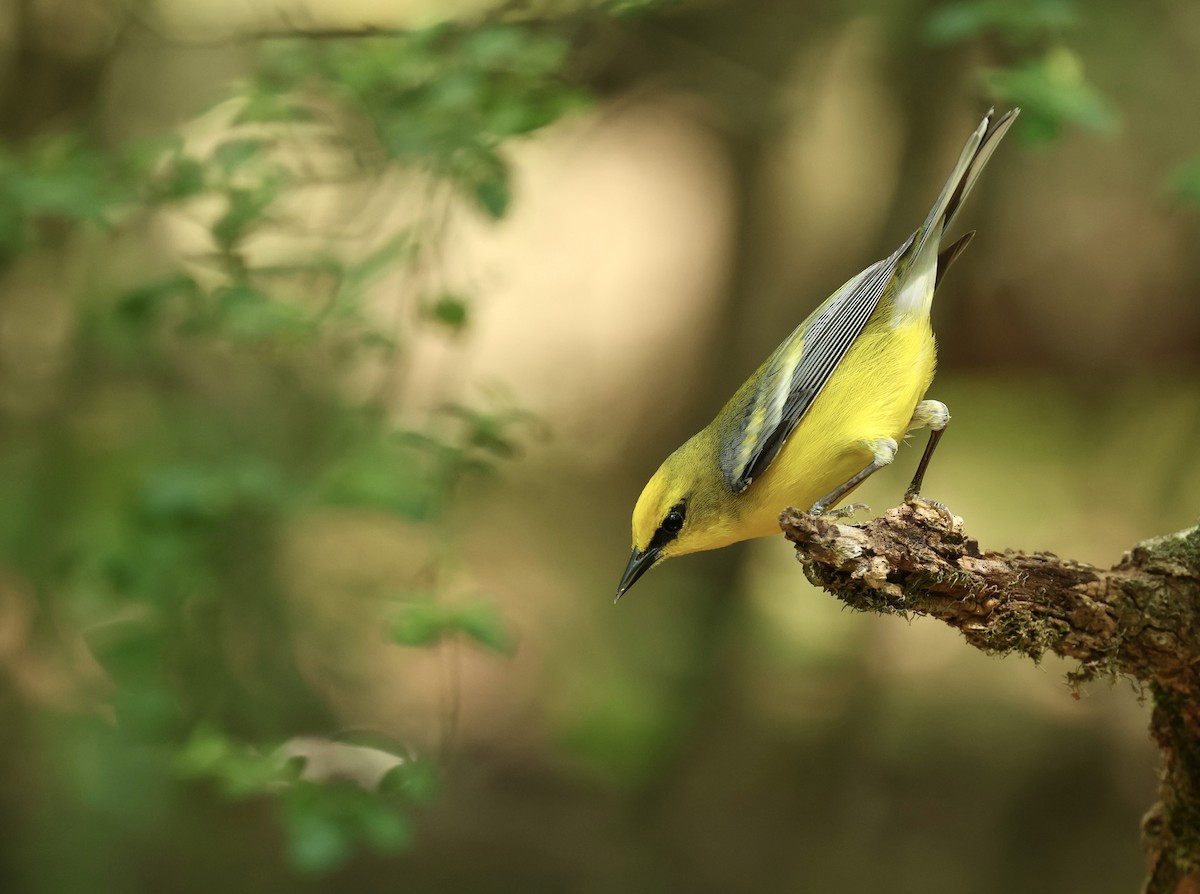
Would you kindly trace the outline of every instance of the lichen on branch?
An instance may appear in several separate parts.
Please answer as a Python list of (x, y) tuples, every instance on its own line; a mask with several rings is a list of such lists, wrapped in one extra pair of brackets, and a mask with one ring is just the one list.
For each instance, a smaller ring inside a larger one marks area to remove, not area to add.
[(887, 614), (934, 617), (959, 630), (968, 643), (989, 653), (1021, 653), (1038, 661), (1047, 651), (1080, 662), (1070, 678), (1074, 684), (1101, 676), (1128, 676), (1147, 688), (1155, 701), (1150, 734), (1163, 753), (1158, 802), (1142, 824), (1150, 865), (1146, 894), (1200, 892), (1200, 526), (1137, 544), (1113, 567), (1107, 570), (1050, 554), (986, 550), (965, 533), (962, 520), (941, 506), (914, 497), (863, 525), (848, 525), (788, 508), (780, 517), (781, 527), (795, 545), (807, 578), (853, 608)]
[(848, 525), (789, 509), (780, 517), (783, 530), (796, 547), (808, 578), (855, 609), (935, 617), (960, 630), (970, 644), (989, 652), (1018, 652), (1038, 660), (1048, 651), (1081, 662), (1075, 679), (1089, 679), (1101, 674), (1127, 674), (1139, 680), (1192, 689), (1200, 680), (1192, 660), (1200, 654), (1200, 583), (1194, 570), (1200, 563), (1200, 534), (1196, 528), (1138, 545), (1110, 570), (1045, 553), (985, 550), (964, 532), (962, 521), (940, 506), (914, 498), (861, 525)]

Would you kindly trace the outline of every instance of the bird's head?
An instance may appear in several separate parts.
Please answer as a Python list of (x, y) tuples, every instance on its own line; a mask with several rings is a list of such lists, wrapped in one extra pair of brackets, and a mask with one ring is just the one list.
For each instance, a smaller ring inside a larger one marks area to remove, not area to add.
[(617, 600), (650, 568), (669, 558), (723, 546), (739, 538), (732, 534), (733, 496), (722, 479), (711, 452), (704, 449), (701, 437), (697, 436), (686, 443), (667, 458), (645, 486), (635, 506), (632, 519), (633, 551), (618, 588)]

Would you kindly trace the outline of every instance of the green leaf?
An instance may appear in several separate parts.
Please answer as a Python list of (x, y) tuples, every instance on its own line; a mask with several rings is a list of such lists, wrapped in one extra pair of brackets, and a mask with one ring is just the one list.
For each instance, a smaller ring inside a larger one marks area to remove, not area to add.
[(391, 638), (398, 645), (413, 647), (423, 647), (435, 644), (450, 626), (451, 620), (441, 606), (434, 603), (414, 603), (405, 605), (392, 625)]
[(1174, 170), (1168, 179), (1168, 189), (1178, 199), (1188, 204), (1200, 205), (1200, 154)]
[(196, 728), (174, 756), (175, 771), (185, 778), (193, 778), (212, 774), (230, 752), (230, 741), (210, 726), (202, 725)]
[(95, 658), (118, 685), (125, 685), (156, 677), (161, 658), (161, 635), (146, 618), (129, 618), (96, 625), (85, 631), (85, 640)]
[(268, 145), (265, 140), (253, 138), (227, 140), (219, 144), (213, 152), (213, 160), (228, 174), (260, 155)]
[(477, 643), (492, 650), (503, 653), (511, 653), (514, 644), (497, 610), (493, 604), (481, 601), (464, 606), (459, 609), (454, 619), (454, 625)]
[(226, 457), (223, 463), (213, 466), (185, 462), (166, 464), (145, 469), (138, 494), (138, 507), (142, 516), (153, 522), (185, 525), (214, 522), (237, 505), (281, 506), (288, 499), (287, 483), (280, 471), (273, 463), (254, 455), (233, 455)]
[(368, 807), (360, 818), (361, 834), (366, 844), (378, 853), (387, 854), (394, 854), (403, 850), (410, 844), (411, 838), (410, 826), (406, 819), (389, 804), (367, 801)]
[(436, 765), (431, 761), (423, 759), (409, 759), (392, 768), (380, 780), (378, 787), (379, 793), (385, 795), (397, 795), (415, 804), (429, 804), (436, 796), (441, 785), (440, 778)]
[(245, 742), (234, 740), (216, 727), (203, 725), (193, 730), (185, 744), (176, 754), (174, 764), (175, 772), (182, 778), (210, 779), (224, 796), (233, 799), (241, 799), (279, 792), (282, 786), (303, 784), (299, 779), (304, 759), (299, 757), (283, 762), (275, 750), (263, 751)]
[(441, 485), (435, 476), (436, 442), (401, 439), (384, 432), (360, 433), (338, 461), (330, 463), (319, 491), (321, 501), (331, 505), (354, 506), (387, 512), (404, 518), (426, 520), (436, 511)]
[(350, 855), (354, 846), (361, 843), (380, 853), (394, 854), (408, 846), (411, 836), (408, 822), (395, 804), (379, 798), (376, 793), (341, 784), (319, 785), (302, 782), (292, 788), (286, 796), (284, 818), (289, 835), (288, 850), (291, 864), (299, 871), (313, 874), (329, 872), (343, 863)]
[(252, 86), (245, 96), (245, 102), (233, 121), (235, 125), (247, 123), (278, 123), (310, 121), (313, 116), (310, 110), (289, 97), (270, 90)]
[[(516, 63), (523, 73), (536, 79), (549, 78), (556, 75), (563, 70), (569, 59), (571, 48), (570, 42), (562, 36), (555, 34), (538, 34), (536, 38), (527, 40)], [(550, 81), (551, 87), (556, 88), (560, 86), (556, 81)]]
[(136, 741), (147, 741), (160, 742), (167, 739), (169, 733), (182, 717), (174, 693), (163, 683), (158, 680), (157, 671), (149, 671), (145, 676), (120, 687), (113, 695), (112, 706), (117, 724), (127, 736)]
[(345, 281), (347, 289), (355, 291), (368, 285), (401, 263), (412, 258), (414, 254), (414, 245), (410, 234), (405, 232), (389, 241), (360, 261), (347, 267), (345, 271)]
[(507, 169), (501, 164), (487, 176), (481, 179), (474, 184), (473, 194), (479, 205), (494, 219), (498, 220), (504, 217), (509, 207), (510, 195)]
[(213, 224), (211, 230), (215, 242), (222, 251), (230, 251), (253, 227), (264, 219), (266, 210), (276, 199), (284, 184), (284, 179), (280, 176), (270, 178), (252, 187), (229, 189), (226, 210)]
[(561, 97), (535, 98), (513, 97), (501, 97), (488, 113), (485, 126), (488, 132), (502, 138), (524, 135), (543, 128), (559, 118), (567, 107), (574, 104), (570, 97), (565, 95)]
[(153, 322), (165, 306), (178, 297), (195, 298), (199, 293), (198, 285), (192, 277), (185, 273), (180, 273), (131, 289), (118, 299), (114, 308), (118, 321), (134, 325), (141, 325)]
[(1077, 5), (1073, 0), (970, 0), (970, 2), (951, 2), (936, 8), (927, 18), (924, 29), (926, 38), (933, 43), (946, 44), (978, 38), (990, 31), (996, 31), (1014, 43), (1026, 43), (1043, 34), (1066, 30), (1075, 27), (1079, 21)]
[(453, 120), (454, 116), (469, 115), (483, 103), (488, 87), (488, 78), (484, 72), (473, 70), (462, 69), (448, 71), (429, 85), (426, 100), (430, 105), (430, 111), (447, 121)]
[(214, 294), (218, 319), (227, 334), (237, 340), (256, 341), (315, 334), (313, 320), (306, 318), (296, 306), (272, 298), (263, 292), (244, 283), (238, 283), (231, 286), (219, 288)]
[(487, 411), (460, 404), (449, 404), (440, 408), (442, 413), (462, 421), (462, 445), (470, 449), (474, 458), (485, 463), (491, 459), (509, 459), (517, 453), (516, 440), (509, 434), (516, 424), (529, 424), (532, 420), (529, 414), (508, 410)]
[(288, 819), (288, 854), (291, 863), (299, 872), (316, 874), (328, 872), (342, 864), (348, 857), (353, 846), (346, 832), (334, 818), (314, 809), (296, 811)]
[(9, 207), (0, 214), (1, 226), (6, 233), (0, 243), (19, 247), (27, 237), (37, 233), (29, 225), (42, 217), (73, 223), (93, 223), (108, 227), (113, 210), (134, 198), (134, 192), (116, 178), (119, 162), (90, 149), (78, 134), (68, 132), (40, 138), (24, 147), (19, 155), (15, 153), (0, 159), (0, 205)]
[(445, 326), (457, 335), (465, 329), (468, 322), (468, 306), (466, 300), (461, 296), (451, 293), (443, 293), (428, 307), (426, 312), (428, 317)]
[(392, 638), (399, 646), (424, 647), (433, 645), (449, 634), (461, 633), (480, 645), (497, 652), (508, 653), (513, 649), (513, 643), (496, 610), (490, 603), (480, 601), (460, 606), (447, 606), (432, 602), (409, 603), (400, 608), (392, 627)]
[(151, 202), (161, 202), (176, 201), (192, 197), (203, 192), (207, 186), (206, 169), (200, 161), (183, 155), (178, 155), (167, 164), (161, 174), (152, 180), (148, 197)]
[(462, 51), (469, 62), (484, 68), (497, 68), (509, 66), (519, 62), (523, 53), (527, 50), (531, 42), (527, 30), (514, 25), (498, 24), (480, 28), (468, 33), (462, 42)]
[(228, 488), (218, 475), (207, 469), (189, 464), (176, 464), (148, 470), (140, 487), (139, 502), (142, 511), (149, 519), (180, 522), (211, 521), (224, 511), (231, 500)]
[(1084, 78), (1082, 62), (1071, 50), (1061, 46), (1052, 49), (1043, 57), (1015, 68), (985, 70), (983, 74), (986, 89), (997, 101), (1018, 105), (1023, 109), (1018, 128), (1026, 140), (1047, 141), (1057, 137), (1064, 125), (1076, 125), (1099, 133), (1110, 134), (1118, 129), (1119, 119), (1115, 111)]

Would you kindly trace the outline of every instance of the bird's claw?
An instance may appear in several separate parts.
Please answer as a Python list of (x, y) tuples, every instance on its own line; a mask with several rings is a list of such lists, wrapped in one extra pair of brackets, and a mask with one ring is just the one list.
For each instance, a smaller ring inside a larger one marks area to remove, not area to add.
[(817, 502), (808, 512), (809, 516), (833, 520), (849, 518), (859, 511), (870, 511), (869, 505), (864, 503), (854, 503), (841, 507), (830, 509)]
[(957, 517), (953, 512), (945, 503), (922, 496), (918, 493), (907, 493), (905, 496), (905, 503), (918, 503), (930, 507), (952, 523)]

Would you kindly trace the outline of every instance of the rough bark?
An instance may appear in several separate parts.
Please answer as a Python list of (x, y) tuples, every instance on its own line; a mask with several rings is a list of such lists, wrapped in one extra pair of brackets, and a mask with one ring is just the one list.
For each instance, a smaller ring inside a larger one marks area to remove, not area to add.
[(985, 550), (964, 532), (962, 520), (933, 504), (915, 498), (864, 524), (851, 526), (790, 509), (781, 514), (782, 530), (795, 545), (808, 578), (853, 608), (875, 612), (934, 616), (960, 631), (969, 644), (992, 654), (1020, 653), (1037, 660), (1048, 651), (1080, 662), (1069, 678), (1076, 683), (1102, 676), (1126, 675), (1140, 682), (1154, 699), (1150, 733), (1164, 756), (1157, 802), (1142, 820), (1149, 865), (1145, 894), (1200, 894), (1200, 526), (1137, 544), (1110, 570), (1043, 553)]

